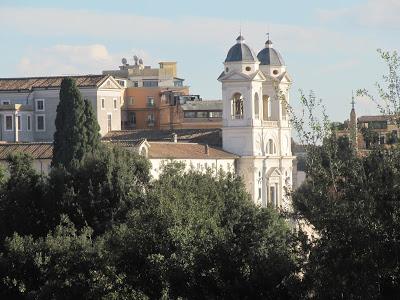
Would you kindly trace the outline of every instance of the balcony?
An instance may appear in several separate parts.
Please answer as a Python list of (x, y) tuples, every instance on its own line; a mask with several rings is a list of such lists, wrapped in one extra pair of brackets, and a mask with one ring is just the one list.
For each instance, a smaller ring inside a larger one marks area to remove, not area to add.
[(278, 121), (264, 121), (263, 119), (262, 124), (262, 126), (265, 127), (278, 127)]

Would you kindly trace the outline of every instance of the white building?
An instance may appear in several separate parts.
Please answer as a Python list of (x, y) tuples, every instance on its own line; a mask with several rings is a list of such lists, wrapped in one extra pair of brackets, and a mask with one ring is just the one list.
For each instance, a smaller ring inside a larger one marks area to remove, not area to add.
[(241, 34), (237, 39), (237, 43), (230, 48), (224, 63), (224, 70), (218, 79), (222, 84), (223, 114), (222, 144), (224, 149), (241, 157), (237, 159), (237, 171), (242, 177), (250, 194), (255, 202), (263, 206), (270, 202), (273, 206), (285, 206), (285, 187), (290, 188), (292, 184), (292, 162), (293, 158), (291, 150), (291, 130), (287, 114), (287, 106), (291, 81), (282, 58), (278, 52), (272, 48), (272, 43), (269, 39), (257, 56), (247, 44)]
[[(52, 141), (55, 130), (55, 122), (57, 106), (58, 106), (61, 83), (64, 77), (60, 76), (44, 77), (6, 78), (0, 78), (0, 141), (15, 142), (35, 142)], [(100, 128), (101, 135), (105, 135), (108, 131), (121, 129), (121, 106), (123, 94), (123, 89), (115, 80), (112, 76), (106, 75), (85, 75), (81, 76), (71, 76), (75, 81), (84, 99), (88, 99), (92, 106), (97, 118)]]
[[(240, 34), (235, 45), (230, 48), (224, 63), (224, 70), (218, 79), (222, 84), (223, 125), (222, 130), (218, 128), (161, 130), (112, 130), (103, 137), (105, 141), (119, 143), (124, 147), (132, 149), (149, 158), (152, 165), (151, 173), (155, 179), (159, 176), (163, 164), (172, 161), (185, 162), (186, 167), (202, 171), (210, 169), (216, 172), (220, 170), (236, 172), (242, 177), (247, 188), (255, 203), (262, 206), (270, 204), (276, 207), (287, 207), (286, 188), (292, 188), (293, 157), (291, 147), (291, 130), (287, 112), (291, 80), (281, 55), (273, 48), (270, 39), (265, 43), (265, 47), (256, 55)], [(45, 170), (43, 160), (48, 164), (50, 160), (48, 152), (44, 151), (44, 155), (38, 156), (41, 171)], [(10, 148), (4, 145), (0, 149), (4, 160)], [(115, 82), (110, 78), (110, 84)], [(47, 148), (43, 144), (40, 148)], [(116, 84), (118, 90), (120, 85)]]

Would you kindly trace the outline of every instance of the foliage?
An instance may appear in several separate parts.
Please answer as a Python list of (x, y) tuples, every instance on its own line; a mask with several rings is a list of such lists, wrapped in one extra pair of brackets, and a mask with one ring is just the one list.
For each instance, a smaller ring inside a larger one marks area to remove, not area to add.
[(366, 127), (362, 127), (361, 130), (361, 132), (363, 136), (363, 138), (366, 144), (366, 148), (368, 149), (372, 148), (370, 147), (376, 145), (379, 143), (379, 135), (377, 132), (370, 129)]
[[(400, 291), (399, 263), (400, 255), (399, 232), (395, 229), (400, 227), (399, 183), (400, 179), (400, 153), (397, 148), (387, 149), (376, 148), (366, 157), (360, 157), (346, 138), (338, 138), (331, 132), (325, 129), (324, 125), (312, 126), (322, 141), (320, 145), (312, 144), (307, 146), (307, 165), (308, 179), (293, 195), (293, 204), (297, 218), (305, 220), (311, 227), (317, 237), (302, 246), (309, 251), (309, 258), (303, 269), (304, 277), (302, 284), (302, 298), (325, 299), (376, 299), (380, 298), (393, 299)], [(312, 98), (303, 102), (306, 111), (312, 112), (315, 103)], [(304, 123), (293, 117), (294, 125), (305, 132)], [(316, 140), (305, 135), (308, 141)], [(321, 119), (328, 120), (325, 114)]]
[(57, 202), (61, 212), (66, 213), (79, 228), (86, 224), (94, 229), (95, 234), (102, 233), (107, 229), (111, 228), (114, 223), (122, 222), (125, 218), (127, 212), (134, 207), (139, 205), (143, 196), (150, 179), (149, 171), (151, 163), (139, 155), (120, 148), (107, 146), (100, 149), (96, 157), (89, 157), (84, 160), (81, 165), (74, 170), (69, 172), (62, 168), (55, 168), (50, 175), (50, 183), (53, 193), (53, 197)]
[(32, 158), (26, 154), (16, 153), (8, 157), (9, 171), (9, 175), (4, 182), (0, 191), (0, 240), (2, 241), (4, 237), (9, 236), (16, 232), (20, 234), (31, 234), (36, 236), (41, 234), (45, 234), (56, 220), (56, 211), (54, 201), (47, 197), (47, 188), (42, 176), (37, 174), (32, 165)]
[(93, 157), (97, 154), (100, 149), (101, 140), (100, 131), (100, 127), (97, 121), (97, 119), (91, 104), (88, 99), (84, 99), (84, 111), (85, 121), (84, 126), (86, 130), (87, 147), (86, 151), (86, 155), (90, 153)]
[(145, 299), (144, 295), (134, 290), (125, 284), (126, 276), (116, 272), (115, 268), (108, 265), (104, 258), (101, 244), (93, 241), (91, 236), (92, 232), (90, 228), (84, 228), (79, 233), (68, 219), (63, 216), (61, 224), (44, 238), (35, 239), (30, 236), (21, 236), (16, 234), (11, 238), (7, 238), (5, 245), (6, 249), (4, 254), (0, 258), (0, 274), (3, 273), (1, 284), (0, 295), (2, 299), (124, 299)]
[(95, 116), (89, 102), (84, 102), (81, 93), (77, 87), (74, 79), (67, 77), (62, 80), (60, 92), (60, 101), (57, 107), (57, 114), (55, 122), (56, 130), (54, 134), (54, 144), (52, 165), (58, 167), (62, 166), (69, 170), (78, 166), (83, 160), (85, 156), (92, 154), (100, 148), (99, 128)]
[(365, 89), (360, 89), (357, 91), (357, 95), (366, 97), (375, 103), (382, 114), (390, 116), (394, 124), (400, 125), (400, 80), (399, 82), (400, 74), (400, 58), (396, 50), (391, 53), (378, 48), (379, 55), (386, 65), (388, 70), (387, 74), (382, 76), (382, 83), (377, 82), (375, 85), (377, 89), (377, 96), (375, 96)]
[(149, 192), (146, 201), (141, 209), (132, 211), (126, 224), (120, 225), (107, 235), (106, 242), (109, 248), (110, 258), (121, 272), (126, 273), (129, 281), (137, 284), (136, 289), (143, 291), (151, 298), (177, 298), (200, 299), (209, 298), (246, 299), (265, 298), (276, 299), (289, 297), (288, 286), (298, 268), (298, 254), (294, 247), (296, 240), (285, 221), (274, 211), (269, 208), (262, 209), (255, 207), (250, 200), (240, 179), (230, 174), (226, 175), (220, 174), (216, 179), (210, 175), (192, 172), (185, 174), (179, 166), (169, 164)]

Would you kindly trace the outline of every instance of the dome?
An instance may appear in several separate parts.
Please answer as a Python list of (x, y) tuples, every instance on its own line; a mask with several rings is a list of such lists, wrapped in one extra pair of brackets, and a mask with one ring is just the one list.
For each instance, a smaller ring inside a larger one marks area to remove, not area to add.
[(269, 40), (265, 43), (265, 48), (260, 51), (257, 56), (258, 60), (260, 61), (260, 65), (281, 66), (285, 65), (284, 61), (282, 57), (279, 52), (272, 48), (273, 43)]
[(228, 52), (225, 62), (238, 62), (242, 61), (249, 62), (256, 62), (258, 61), (256, 56), (253, 50), (245, 43), (244, 38), (241, 34), (236, 40), (238, 42), (233, 46), (232, 46)]

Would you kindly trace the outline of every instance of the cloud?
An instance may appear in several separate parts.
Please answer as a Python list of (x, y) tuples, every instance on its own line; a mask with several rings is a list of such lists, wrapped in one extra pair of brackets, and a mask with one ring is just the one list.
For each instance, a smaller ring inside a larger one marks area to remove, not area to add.
[[(88, 37), (105, 42), (108, 38), (114, 41), (123, 41), (127, 43), (141, 43), (158, 41), (160, 45), (171, 44), (183, 46), (192, 45), (211, 45), (224, 50), (235, 42), (234, 39), (238, 33), (238, 21), (218, 18), (185, 16), (172, 19), (136, 15), (124, 13), (58, 9), (54, 8), (2, 7), (0, 11), (0, 28), (39, 38), (44, 37), (62, 38), (69, 37)], [(344, 37), (326, 29), (309, 26), (297, 26), (277, 23), (270, 25), (274, 38), (278, 36), (283, 46), (290, 48), (294, 47), (299, 51), (318, 51), (322, 47), (329, 47), (334, 45), (341, 47)], [(266, 23), (250, 21), (243, 23), (243, 31), (248, 41), (257, 49), (262, 48), (265, 41), (265, 33)]]
[[(110, 53), (106, 47), (100, 44), (86, 45), (66, 45), (60, 44), (48, 48), (36, 49), (31, 49), (21, 58), (17, 67), (18, 73), (24, 76), (55, 75), (93, 74), (97, 74), (106, 69), (115, 69), (122, 56), (117, 53)], [(149, 57), (144, 51), (136, 50), (147, 57)]]
[(386, 28), (396, 29), (400, 28), (400, 18), (398, 17), (400, 14), (400, 1), (396, 0), (369, 0), (361, 4), (350, 7), (333, 10), (325, 10), (321, 9), (317, 10), (317, 17), (322, 21), (330, 22), (333, 21), (345, 20), (351, 22), (355, 22), (360, 25), (375, 28), (379, 27)]

